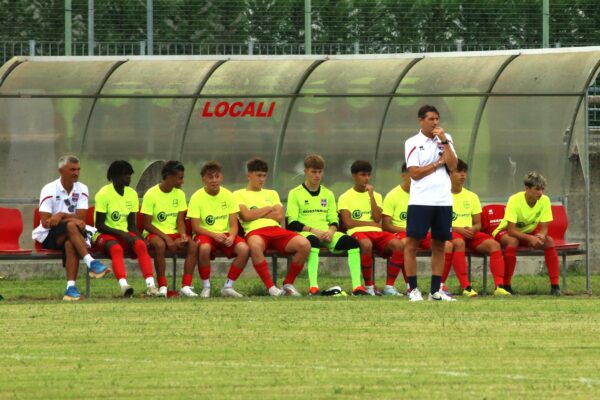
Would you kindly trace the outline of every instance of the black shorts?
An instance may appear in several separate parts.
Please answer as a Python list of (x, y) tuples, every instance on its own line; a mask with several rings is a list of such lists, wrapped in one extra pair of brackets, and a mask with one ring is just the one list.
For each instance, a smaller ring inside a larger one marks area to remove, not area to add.
[(407, 212), (407, 227), (406, 232), (407, 236), (416, 239), (421, 240), (425, 238), (431, 227), (431, 236), (433, 240), (442, 241), (452, 240), (452, 206), (436, 206), (414, 205), (409, 205)]
[(51, 229), (48, 233), (48, 235), (42, 244), (42, 248), (48, 250), (64, 250), (64, 243), (59, 245), (56, 241), (57, 236), (65, 234), (67, 231), (67, 226), (66, 222), (62, 222), (55, 227)]

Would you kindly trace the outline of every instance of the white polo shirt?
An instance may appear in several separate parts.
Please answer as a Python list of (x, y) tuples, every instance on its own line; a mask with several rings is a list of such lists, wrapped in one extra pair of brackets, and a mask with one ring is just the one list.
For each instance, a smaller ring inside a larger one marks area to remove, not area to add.
[[(84, 184), (80, 182), (75, 182), (71, 191), (68, 193), (61, 183), (60, 178), (47, 184), (42, 188), (40, 196), (39, 211), (53, 215), (60, 212), (70, 214), (74, 214), (79, 209), (88, 209), (88, 204), (89, 194), (88, 187)], [(32, 239), (42, 243), (47, 237), (49, 230), (41, 225), (41, 220), (39, 225), (32, 233)]]
[[(418, 180), (411, 179), (411, 185), (409, 201), (408, 205), (447, 206), (452, 206), (453, 202), (450, 177), (446, 170), (445, 165), (441, 165), (432, 173)], [(407, 169), (414, 166), (422, 167), (435, 162), (439, 160), (444, 149), (444, 146), (438, 137), (428, 138), (420, 130), (418, 134), (406, 140), (405, 145), (405, 154)], [(446, 133), (445, 135), (451, 149), (456, 155), (451, 136)]]

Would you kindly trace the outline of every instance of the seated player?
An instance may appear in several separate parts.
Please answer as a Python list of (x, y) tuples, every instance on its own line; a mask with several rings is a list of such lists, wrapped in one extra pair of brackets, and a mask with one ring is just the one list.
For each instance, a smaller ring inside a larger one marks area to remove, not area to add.
[(112, 261), (113, 270), (120, 286), (122, 295), (126, 297), (133, 297), (134, 289), (127, 283), (124, 256), (125, 251), (135, 254), (147, 286), (147, 296), (159, 296), (159, 292), (154, 283), (152, 261), (148, 253), (146, 244), (136, 226), (136, 215), (139, 209), (139, 202), (137, 192), (130, 188), (131, 176), (134, 172), (132, 167), (127, 161), (119, 160), (110, 164), (107, 173), (108, 185), (102, 187), (95, 197), (95, 225), (98, 231), (94, 239), (94, 246), (109, 255)]
[[(472, 288), (468, 278), (468, 268), (464, 250), (468, 247), (473, 252), (486, 254), (490, 256), (490, 269), (494, 278), (496, 289), (493, 295), (500, 296), (506, 296), (511, 294), (503, 289), (504, 269), (504, 261), (499, 243), (486, 233), (481, 232), (481, 207), (478, 195), (463, 187), (469, 166), (462, 160), (458, 159), (457, 168), (450, 175), (452, 185), (453, 203), (452, 241), (453, 247), (452, 263), (457, 277), (463, 290), (462, 295), (470, 297), (477, 296), (477, 292)], [(442, 278), (442, 285), (446, 281), (450, 268), (446, 264)]]
[(186, 235), (185, 216), (187, 207), (185, 193), (181, 189), (184, 179), (184, 166), (178, 161), (173, 161), (166, 162), (161, 171), (162, 181), (158, 184), (148, 189), (143, 198), (141, 210), (145, 237), (150, 246), (155, 250), (154, 261), (156, 270), (160, 297), (167, 297), (167, 286), (165, 253), (167, 250), (171, 252), (185, 251), (184, 271), (180, 293), (184, 297), (196, 297), (197, 295), (190, 287), (193, 274), (197, 260), (198, 245)]
[(382, 231), (381, 225), (382, 209), (382, 195), (374, 191), (373, 186), (369, 184), (372, 167), (368, 161), (358, 160), (351, 165), (351, 170), (354, 186), (348, 190), (339, 197), (338, 206), (342, 223), (347, 229), (347, 233), (358, 240), (360, 248), (361, 268), (366, 290), (369, 295), (377, 295), (373, 279), (373, 247), (384, 257), (388, 259), (386, 285), (382, 294), (398, 296), (402, 295), (395, 287), (395, 281), (403, 263), (402, 242), (391, 233)]
[[(267, 177), (268, 169), (267, 163), (260, 159), (256, 158), (247, 162), (247, 173), (248, 183), (247, 188), (234, 191), (240, 210), (239, 214), (241, 224), (246, 234), (246, 240), (250, 249), (250, 254), (255, 269), (272, 297), (282, 295), (297, 296), (301, 295), (293, 284), (297, 276), (301, 271), (308, 257), (310, 250), (310, 244), (308, 240), (297, 233), (282, 228), (284, 221), (284, 210), (276, 191), (263, 188)], [(273, 249), (283, 254), (293, 254), (286, 278), (283, 283), (283, 290), (276, 287), (270, 275), (264, 253), (268, 249)]]
[(308, 260), (309, 294), (314, 295), (319, 293), (318, 280), (318, 268), (320, 247), (327, 247), (330, 252), (335, 253), (347, 252), (353, 292), (357, 294), (366, 292), (360, 281), (360, 252), (357, 240), (348, 235), (338, 232), (339, 221), (333, 192), (321, 184), (325, 163), (321, 156), (313, 154), (306, 157), (304, 163), (305, 182), (289, 191), (286, 211), (287, 229), (298, 232), (309, 240), (311, 248)]
[[(382, 227), (384, 231), (392, 233), (401, 241), (403, 248), (406, 242), (406, 232), (408, 203), (411, 184), (411, 180), (407, 168), (405, 161), (401, 168), (401, 177), (402, 183), (390, 191), (386, 196), (383, 202), (382, 221)], [(444, 251), (445, 255), (445, 264), (451, 265), (452, 246), (451, 242), (446, 242)], [(431, 234), (429, 231), (425, 238), (419, 242), (419, 248), (426, 250), (431, 249)], [(402, 266), (402, 273), (408, 288), (408, 278), (403, 264)], [(442, 285), (441, 289), (447, 292), (447, 288)]]
[(211, 291), (210, 277), (211, 271), (210, 259), (214, 259), (217, 250), (229, 258), (234, 258), (229, 270), (227, 278), (221, 292), (222, 297), (244, 297), (233, 288), (234, 283), (240, 275), (247, 263), (250, 250), (243, 238), (238, 235), (238, 218), (239, 207), (232, 193), (221, 185), (223, 179), (222, 166), (213, 160), (204, 164), (201, 170), (202, 181), (204, 186), (195, 192), (192, 196), (189, 203), (188, 216), (191, 220), (192, 229), (195, 235), (194, 239), (199, 246), (199, 273), (204, 285), (200, 296), (206, 298), (210, 297)]
[(560, 296), (559, 275), (560, 270), (558, 258), (553, 239), (548, 234), (548, 222), (553, 220), (550, 198), (543, 194), (546, 184), (546, 179), (540, 174), (534, 171), (528, 173), (524, 180), (525, 190), (515, 194), (510, 197), (507, 204), (504, 217), (493, 233), (494, 238), (499, 241), (504, 249), (504, 259), (505, 267), (503, 288), (510, 293), (514, 294), (511, 284), (512, 277), (516, 266), (516, 253), (518, 245), (544, 250), (545, 260), (551, 284), (551, 295)]
[(60, 250), (64, 251), (64, 262), (67, 278), (67, 286), (62, 300), (73, 301), (79, 300), (81, 296), (76, 286), (76, 281), (80, 258), (86, 263), (90, 277), (100, 278), (110, 272), (100, 260), (95, 260), (89, 253), (86, 245), (85, 234), (85, 219), (88, 206), (88, 187), (79, 181), (80, 162), (77, 157), (71, 155), (61, 156), (58, 162), (59, 179), (45, 185), (41, 191), (39, 207), (40, 223), (32, 233), (32, 238), (41, 244), (43, 249)]

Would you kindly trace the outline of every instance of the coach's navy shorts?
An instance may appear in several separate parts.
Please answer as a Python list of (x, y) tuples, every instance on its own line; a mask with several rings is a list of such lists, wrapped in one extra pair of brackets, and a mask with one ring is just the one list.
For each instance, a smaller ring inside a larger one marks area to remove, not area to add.
[(409, 205), (407, 213), (407, 227), (406, 231), (407, 236), (416, 239), (421, 240), (425, 238), (430, 228), (432, 240), (443, 241), (451, 240), (452, 236), (452, 206), (437, 206), (415, 205)]

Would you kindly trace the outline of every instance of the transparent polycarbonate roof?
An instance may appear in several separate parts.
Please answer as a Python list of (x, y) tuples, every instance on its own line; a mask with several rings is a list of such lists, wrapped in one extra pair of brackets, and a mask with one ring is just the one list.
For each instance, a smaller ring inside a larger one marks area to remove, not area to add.
[(570, 153), (575, 148), (584, 155), (586, 89), (599, 70), (600, 48), (582, 48), (481, 53), (404, 54), (384, 56), (215, 57), (21, 57), (12, 59), (0, 68), (0, 167), (3, 172), (0, 202), (36, 203), (42, 185), (57, 178), (56, 160), (63, 154), (74, 153), (82, 159), (80, 180), (88, 185), (93, 195), (105, 182), (106, 169), (113, 160), (126, 159), (134, 166), (133, 187), (148, 166), (157, 160), (178, 159), (186, 164), (185, 190), (189, 197), (200, 185), (199, 169), (207, 160), (217, 160), (224, 166), (225, 186), (233, 190), (246, 185), (245, 162), (252, 157), (262, 157), (271, 165), (268, 186), (278, 190), (284, 201), (289, 190), (303, 181), (303, 158), (310, 153), (320, 153), (326, 160), (325, 184), (338, 195), (352, 185), (349, 167), (356, 158), (373, 162), (375, 190), (384, 194), (399, 183), (400, 168), (404, 158), (404, 141), (419, 131), (417, 112), (423, 104), (432, 104), (440, 111), (441, 125), (452, 135), (459, 157), (469, 164), (468, 186), (484, 200), (501, 200), (522, 189), (522, 177), (530, 170), (539, 170), (548, 180), (547, 193), (556, 199), (566, 195)]

